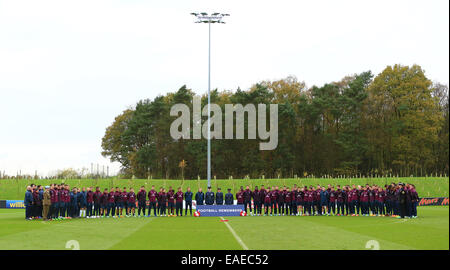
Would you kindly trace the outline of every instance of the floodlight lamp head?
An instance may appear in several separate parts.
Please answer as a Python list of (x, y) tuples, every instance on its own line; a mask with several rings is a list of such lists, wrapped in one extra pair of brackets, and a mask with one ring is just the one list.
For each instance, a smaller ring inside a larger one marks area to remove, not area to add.
[(213, 13), (210, 16), (208, 13), (204, 12), (199, 13), (191, 12), (193, 13), (189, 13), (197, 18), (196, 24), (197, 23), (226, 23), (223, 21), (223, 17), (225, 16), (229, 16), (229, 14), (222, 14), (217, 12)]

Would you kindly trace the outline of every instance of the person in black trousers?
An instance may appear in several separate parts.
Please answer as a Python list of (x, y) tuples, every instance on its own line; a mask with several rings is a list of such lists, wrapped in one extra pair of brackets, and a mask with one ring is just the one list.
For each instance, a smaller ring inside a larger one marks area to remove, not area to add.
[(405, 188), (403, 183), (400, 183), (399, 186), (400, 186), (399, 193), (399, 202), (400, 218), (404, 218), (407, 213), (407, 191)]
[(25, 197), (24, 202), (26, 210), (25, 213), (25, 218), (28, 220), (30, 220), (32, 216), (32, 210), (33, 198), (31, 186), (27, 186), (27, 190), (25, 194)]

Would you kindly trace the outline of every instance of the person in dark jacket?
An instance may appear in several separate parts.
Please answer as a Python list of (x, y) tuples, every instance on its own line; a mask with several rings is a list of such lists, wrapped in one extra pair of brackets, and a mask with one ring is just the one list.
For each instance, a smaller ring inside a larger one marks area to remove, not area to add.
[(220, 187), (219, 187), (216, 193), (216, 198), (215, 196), (216, 204), (217, 205), (223, 205), (224, 199), (224, 197), (223, 192), (222, 192)]
[(108, 209), (108, 191), (106, 187), (103, 192), (100, 196), (100, 205), (101, 209), (100, 214), (101, 217), (106, 217)]
[(318, 214), (322, 215), (326, 215), (328, 209), (325, 208), (328, 208), (328, 192), (325, 187), (322, 187), (320, 193), (320, 203), (321, 207), (320, 211), (322, 211)]
[(70, 194), (70, 202), (69, 207), (70, 213), (70, 217), (73, 218), (77, 217), (78, 205), (78, 195), (77, 188), (73, 188), (72, 192)]
[(83, 187), (81, 192), (80, 193), (78, 188), (78, 192), (79, 192), (78, 198), (79, 202), (78, 201), (79, 209), (79, 217), (86, 217), (87, 197), (86, 188), (84, 187)]
[(398, 185), (394, 185), (393, 188), (393, 203), (394, 207), (393, 209), (394, 217), (398, 217), (400, 214), (400, 206), (399, 202), (400, 194), (400, 186)]
[(38, 216), (41, 217), (43, 217), (43, 205), (44, 186), (38, 185), (37, 189), (38, 187), (39, 198), (41, 202), (41, 206), (39, 208)]
[(158, 202), (160, 205), (159, 215), (162, 216), (167, 216), (166, 210), (166, 206), (168, 195), (166, 193), (164, 188), (162, 188), (160, 194), (159, 192), (158, 197), (159, 201)]
[(260, 207), (258, 213), (259, 215), (263, 215), (264, 202), (265, 198), (266, 191), (265, 190), (264, 185), (261, 185), (261, 187), (259, 191), (257, 196), (259, 197), (259, 201)]
[(246, 186), (246, 188), (243, 192), (244, 206), (245, 212), (250, 213), (252, 212), (251, 200), (252, 196), (252, 192), (249, 187), (250, 186)]
[(109, 217), (111, 213), (111, 218), (112, 217), (115, 217), (115, 198), (115, 193), (114, 188), (111, 188), (109, 193), (108, 196), (108, 206), (107, 217)]
[(187, 216), (187, 213), (189, 207), (191, 217), (192, 215), (192, 205), (193, 193), (191, 191), (190, 187), (188, 187), (186, 192), (185, 193), (185, 216)]
[(38, 189), (36, 187), (33, 191), (33, 207), (32, 214), (33, 218), (41, 218), (42, 204), (41, 196)]
[(413, 217), (412, 216), (412, 197), (411, 190), (409, 185), (405, 185), (404, 187), (406, 191), (406, 216), (409, 218)]
[(233, 205), (234, 203), (234, 197), (232, 193), (231, 194), (231, 190), (232, 189), (228, 188), (228, 193), (225, 194), (225, 205)]
[(407, 203), (408, 191), (405, 187), (403, 183), (400, 183), (399, 186), (399, 191), (398, 189), (399, 195), (398, 200), (400, 213), (400, 217), (398, 217), (404, 219), (407, 214)]
[(147, 217), (150, 217), (151, 211), (151, 209), (153, 209), (155, 218), (157, 215), (158, 209), (157, 204), (158, 194), (153, 185), (148, 193), (148, 198), (149, 202), (148, 209)]
[(196, 204), (199, 205), (203, 205), (204, 203), (204, 193), (203, 193), (201, 188), (199, 188), (199, 189), (195, 196)]
[(33, 196), (31, 186), (27, 186), (27, 189), (25, 195), (24, 202), (26, 211), (25, 212), (25, 217), (27, 220), (31, 220), (32, 218)]
[(99, 187), (97, 186), (95, 191), (94, 194), (93, 198), (94, 210), (94, 216), (99, 217), (100, 217), (101, 207), (101, 200), (102, 194)]
[(390, 187), (391, 186), (385, 185), (386, 197), (385, 203), (386, 207), (386, 215), (391, 216), (392, 214), (392, 191)]
[(411, 184), (411, 190), (410, 188), (412, 202), (411, 209), (411, 217), (413, 218), (417, 218), (417, 206), (419, 201), (419, 197), (415, 187), (416, 186)]
[(253, 192), (252, 193), (252, 197), (254, 205), (254, 210), (253, 214), (256, 215), (260, 215), (261, 213), (261, 203), (260, 196), (258, 188), (258, 186), (255, 186), (255, 188)]
[(144, 186), (141, 186), (140, 190), (137, 195), (138, 205), (138, 215), (136, 216), (140, 217), (141, 209), (144, 217), (145, 216), (146, 206), (146, 191)]
[(205, 195), (205, 204), (208, 205), (212, 205), (214, 204), (215, 196), (214, 192), (212, 192), (211, 187), (208, 187), (207, 191)]
[(92, 191), (92, 187), (88, 187), (87, 189), (86, 196), (86, 206), (87, 208), (86, 217), (89, 218), (93, 216), (93, 210), (94, 196), (94, 192)]

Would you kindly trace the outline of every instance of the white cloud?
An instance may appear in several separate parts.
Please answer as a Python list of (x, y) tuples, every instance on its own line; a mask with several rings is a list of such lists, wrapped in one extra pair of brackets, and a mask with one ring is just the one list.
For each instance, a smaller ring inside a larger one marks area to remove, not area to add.
[[(428, 78), (448, 84), (449, 51), (448, 0), (423, 1), (419, 0), (373, 1), (344, 0), (340, 1), (164, 1), (59, 1), (0, 1), (0, 145), (2, 153), (0, 166), (15, 170), (28, 160), (39, 170), (48, 170), (66, 164), (75, 166), (100, 160), (100, 141), (105, 129), (123, 109), (141, 99), (176, 90), (184, 84), (200, 93), (206, 92), (207, 83), (207, 26), (193, 23), (192, 11), (215, 11), (231, 13), (226, 25), (212, 25), (212, 87), (235, 90), (239, 86), (244, 89), (261, 80), (282, 78), (293, 74), (310, 86), (338, 80), (347, 75), (368, 70), (378, 73), (387, 65), (398, 63), (406, 65), (418, 64), (425, 68)], [(53, 149), (58, 158), (40, 164), (40, 152), (21, 147), (22, 158), (10, 152), (12, 145)], [(64, 146), (68, 149), (59, 154), (57, 150)]]

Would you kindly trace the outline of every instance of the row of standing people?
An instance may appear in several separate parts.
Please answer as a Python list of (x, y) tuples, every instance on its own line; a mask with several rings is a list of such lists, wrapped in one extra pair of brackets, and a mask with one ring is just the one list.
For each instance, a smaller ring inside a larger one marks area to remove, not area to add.
[[(234, 204), (234, 196), (229, 188), (225, 195), (219, 187), (215, 194), (209, 187), (205, 194), (201, 188), (196, 192), (195, 197), (189, 187), (185, 193), (180, 187), (176, 192), (170, 186), (167, 192), (163, 187), (157, 192), (154, 186), (147, 192), (143, 186), (136, 194), (132, 187), (128, 192), (125, 186), (122, 190), (117, 187), (100, 191), (99, 187), (94, 188), (71, 188), (66, 184), (53, 184), (44, 190), (42, 186), (30, 185), (25, 196), (26, 214), (27, 219), (35, 218), (54, 219), (81, 217), (99, 217), (136, 216), (136, 207), (138, 216), (145, 215), (149, 216), (152, 209), (155, 216), (183, 216), (183, 202), (185, 202), (184, 215), (189, 211), (192, 216), (192, 200), (196, 200), (197, 205), (211, 205)], [(251, 215), (350, 215), (384, 215), (404, 217), (417, 217), (417, 205), (419, 198), (414, 186), (409, 184), (393, 183), (382, 188), (375, 185), (357, 186), (343, 186), (337, 185), (336, 189), (329, 184), (327, 188), (319, 185), (316, 188), (312, 186), (298, 187), (294, 185), (292, 189), (285, 186), (279, 189), (278, 186), (257, 188), (250, 190), (249, 186), (240, 189), (236, 194), (237, 204), (242, 204), (247, 212)]]

